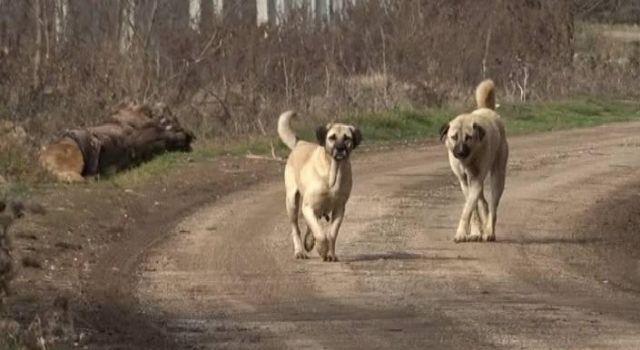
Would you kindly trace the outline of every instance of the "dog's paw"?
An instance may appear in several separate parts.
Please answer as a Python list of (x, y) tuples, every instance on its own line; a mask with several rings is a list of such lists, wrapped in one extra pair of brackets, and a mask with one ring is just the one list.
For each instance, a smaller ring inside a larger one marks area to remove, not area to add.
[(479, 239), (483, 236), (484, 232), (479, 222), (472, 222), (470, 229), (470, 236), (473, 237), (477, 237), (476, 241), (477, 240), (481, 240)]
[(466, 242), (468, 241), (468, 237), (464, 231), (458, 231), (454, 237), (454, 239), (453, 239), (455, 243), (461, 243)]
[(307, 254), (301, 251), (295, 253), (295, 258), (299, 260), (305, 260), (309, 258)]
[(495, 242), (496, 240), (495, 234), (484, 234), (482, 237), (482, 241), (485, 242)]
[(472, 234), (466, 237), (466, 242), (479, 242), (483, 240), (483, 236), (481, 234), (477, 233), (472, 233)]
[(337, 256), (330, 254), (323, 258), (323, 261), (328, 262), (337, 262), (339, 261), (337, 257)]
[(327, 258), (329, 250), (329, 245), (327, 240), (318, 240), (316, 243), (316, 249), (320, 257), (324, 260)]
[(456, 235), (453, 240), (456, 243), (463, 243), (467, 241), (467, 237), (465, 236), (458, 236)]

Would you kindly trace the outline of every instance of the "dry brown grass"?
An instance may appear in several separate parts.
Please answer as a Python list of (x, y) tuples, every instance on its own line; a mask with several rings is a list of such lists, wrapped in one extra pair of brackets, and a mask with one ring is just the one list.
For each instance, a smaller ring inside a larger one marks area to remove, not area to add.
[[(566, 64), (571, 57), (572, 17), (569, 5), (533, 0), (520, 4), (495, 0), (484, 1), (464, 0), (453, 3), (419, 0), (397, 2), (359, 1), (330, 25), (311, 19), (304, 10), (291, 13), (283, 24), (258, 26), (245, 19), (220, 22), (209, 18), (200, 32), (193, 31), (185, 22), (182, 1), (140, 1), (136, 32), (131, 49), (124, 54), (119, 51), (118, 24), (121, 16), (118, 7), (95, 2), (72, 5), (71, 18), (64, 42), (56, 42), (50, 25), (43, 28), (44, 44), (37, 46), (32, 7), (21, 3), (3, 2), (1, 11), (5, 13), (0, 34), (0, 45), (6, 48), (0, 67), (0, 111), (19, 121), (37, 138), (49, 138), (70, 125), (87, 125), (104, 116), (107, 108), (125, 98), (163, 100), (174, 106), (203, 137), (227, 134), (267, 133), (281, 109), (292, 107), (327, 117), (354, 110), (381, 110), (393, 107), (439, 107), (463, 96), (484, 76), (491, 76), (514, 93), (524, 67), (531, 65), (531, 75), (525, 89), (542, 93), (541, 84), (547, 77), (535, 67)], [(41, 50), (43, 62), (38, 71), (40, 83), (34, 86), (33, 68), (26, 64)], [(45, 0), (44, 17), (53, 0)]]

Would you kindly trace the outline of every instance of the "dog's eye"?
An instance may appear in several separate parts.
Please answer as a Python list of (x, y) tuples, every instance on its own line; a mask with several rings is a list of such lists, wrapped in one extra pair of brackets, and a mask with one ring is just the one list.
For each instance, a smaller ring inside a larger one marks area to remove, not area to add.
[(332, 141), (335, 141), (336, 139), (336, 135), (334, 134), (328, 137), (328, 139)]
[(458, 139), (458, 134), (455, 134), (451, 136), (452, 140), (457, 141)]
[(470, 141), (472, 137), (471, 135), (466, 135), (465, 137), (465, 141)]

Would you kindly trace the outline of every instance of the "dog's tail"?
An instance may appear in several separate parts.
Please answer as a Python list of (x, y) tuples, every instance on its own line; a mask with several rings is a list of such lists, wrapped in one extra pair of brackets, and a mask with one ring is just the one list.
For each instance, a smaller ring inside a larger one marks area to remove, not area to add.
[(489, 79), (486, 79), (479, 84), (476, 89), (475, 95), (477, 106), (477, 108), (488, 108), (494, 110), (496, 109), (495, 94), (495, 85), (493, 81)]
[(283, 113), (279, 116), (277, 128), (278, 134), (284, 144), (291, 149), (293, 149), (298, 141), (298, 139), (293, 130), (291, 129), (290, 124), (291, 118), (295, 117), (296, 113), (293, 111), (288, 111)]

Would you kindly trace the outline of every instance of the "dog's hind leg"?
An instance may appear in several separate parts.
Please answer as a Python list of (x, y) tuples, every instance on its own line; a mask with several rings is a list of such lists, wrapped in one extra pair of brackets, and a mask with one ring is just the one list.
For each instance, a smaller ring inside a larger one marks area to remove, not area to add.
[(303, 242), (304, 242), (304, 246), (306, 251), (309, 252), (314, 248), (315, 244), (315, 239), (312, 232), (310, 227), (307, 225), (305, 234)]
[(465, 240), (469, 242), (474, 242), (481, 241), (483, 232), (481, 222), (477, 208), (473, 210), (471, 217), (470, 230), (469, 234)]
[(319, 221), (319, 217), (316, 213), (314, 209), (311, 205), (303, 203), (302, 206), (302, 213), (309, 228), (310, 228), (315, 240), (317, 248), (318, 253), (323, 260), (326, 261), (329, 248), (328, 240), (324, 233)]
[(460, 219), (457, 231), (454, 240), (456, 243), (463, 242), (467, 241), (467, 235), (469, 231), (470, 227), (471, 217), (473, 212), (477, 210), (478, 199), (482, 191), (482, 181), (476, 178), (469, 181), (469, 185), (467, 189), (467, 194), (465, 203)]
[(300, 204), (301, 200), (300, 195), (298, 191), (290, 191), (293, 193), (287, 193), (286, 200), (286, 207), (291, 227), (291, 231), (294, 247), (294, 254), (296, 259), (306, 259), (308, 258), (304, 250), (300, 235), (300, 231), (298, 223), (298, 219), (300, 208)]
[(502, 158), (494, 168), (491, 174), (491, 193), (489, 203), (489, 217), (486, 223), (486, 228), (483, 237), (483, 241), (495, 241), (495, 228), (497, 220), (497, 210), (504, 190), (506, 173), (506, 155), (504, 160)]
[(479, 195), (477, 204), (472, 214), (471, 223), (470, 234), (467, 241), (481, 241), (484, 234), (484, 230), (486, 226), (488, 219), (488, 204), (484, 196), (484, 191), (481, 191), (480, 195)]
[(328, 236), (329, 246), (329, 252), (327, 257), (327, 261), (337, 262), (338, 259), (335, 253), (335, 246), (337, 238), (344, 216), (345, 208), (344, 204), (335, 208), (332, 214), (332, 218)]
[[(470, 232), (467, 232), (463, 235), (458, 235), (454, 238), (455, 242), (478, 241), (482, 239), (482, 229), (481, 227), (482, 217), (479, 216), (479, 212), (478, 208), (480, 204), (478, 201), (478, 205), (472, 210), (471, 219)], [(458, 178), (462, 192), (466, 201), (468, 199), (469, 191), (469, 177), (463, 172), (455, 172)], [(484, 197), (481, 192), (480, 197), (484, 199)]]

